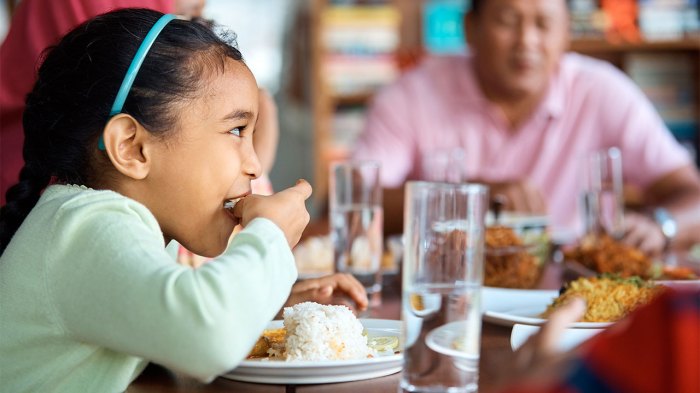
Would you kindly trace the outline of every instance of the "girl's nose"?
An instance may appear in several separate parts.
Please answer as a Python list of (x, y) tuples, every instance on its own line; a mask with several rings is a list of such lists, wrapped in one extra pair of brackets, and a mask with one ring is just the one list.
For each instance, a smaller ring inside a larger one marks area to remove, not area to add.
[(260, 177), (262, 174), (262, 167), (256, 152), (255, 151), (252, 143), (246, 143), (243, 151), (242, 160), (242, 169), (246, 175), (254, 179)]

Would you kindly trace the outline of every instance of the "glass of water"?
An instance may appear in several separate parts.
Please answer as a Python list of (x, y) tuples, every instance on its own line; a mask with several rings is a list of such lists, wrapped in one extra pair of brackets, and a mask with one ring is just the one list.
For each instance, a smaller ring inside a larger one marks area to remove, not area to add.
[(624, 234), (624, 203), (622, 165), (621, 151), (617, 148), (613, 147), (608, 149), (590, 153), (585, 157), (583, 173), (584, 179), (582, 195), (584, 226), (584, 233), (597, 235), (605, 233), (615, 238), (621, 238)]
[(380, 269), (382, 253), (383, 235), (382, 189), (380, 183), (380, 164), (375, 161), (349, 161), (332, 163), (330, 174), (330, 216), (331, 238), (334, 250), (334, 268), (336, 272), (350, 273), (364, 285), (369, 299), (369, 306), (366, 312), (359, 316), (366, 317), (381, 303), (382, 282)]
[(483, 280), (484, 220), (488, 206), (487, 187), (476, 184), (458, 184), (419, 182), (408, 182), (406, 186), (404, 220), (404, 252), (402, 284), (402, 338), (404, 346), (404, 365), (400, 388), (402, 392), (472, 392), (477, 390), (481, 327), (481, 288)]

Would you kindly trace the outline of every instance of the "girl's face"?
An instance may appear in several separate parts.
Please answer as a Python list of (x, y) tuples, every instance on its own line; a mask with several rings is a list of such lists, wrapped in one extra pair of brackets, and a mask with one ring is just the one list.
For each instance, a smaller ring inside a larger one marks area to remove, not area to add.
[(250, 194), (251, 180), (261, 175), (261, 166), (253, 149), (252, 139), (258, 112), (258, 90), (255, 79), (246, 66), (237, 61), (226, 59), (225, 72), (213, 71), (198, 98), (188, 102), (179, 109), (178, 130), (174, 130), (173, 136), (156, 145), (151, 169), (146, 180), (150, 181), (148, 206), (156, 217), (167, 240), (174, 239), (196, 254), (212, 257), (221, 254), (225, 249), (234, 227), (239, 222), (223, 208), (224, 201)]

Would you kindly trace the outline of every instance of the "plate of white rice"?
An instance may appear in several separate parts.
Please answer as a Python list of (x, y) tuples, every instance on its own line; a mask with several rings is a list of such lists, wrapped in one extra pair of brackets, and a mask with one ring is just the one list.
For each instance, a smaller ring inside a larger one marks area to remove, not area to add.
[(238, 367), (222, 377), (240, 381), (273, 384), (312, 384), (354, 381), (375, 378), (396, 373), (402, 369), (402, 356), (399, 350), (378, 353), (366, 344), (374, 337), (400, 337), (400, 321), (377, 319), (357, 319), (345, 306), (327, 306), (314, 303), (303, 303), (284, 309), (284, 321), (273, 321), (267, 325), (267, 329), (278, 329), (284, 327), (286, 331), (285, 353), (275, 353), (269, 358), (244, 360)]

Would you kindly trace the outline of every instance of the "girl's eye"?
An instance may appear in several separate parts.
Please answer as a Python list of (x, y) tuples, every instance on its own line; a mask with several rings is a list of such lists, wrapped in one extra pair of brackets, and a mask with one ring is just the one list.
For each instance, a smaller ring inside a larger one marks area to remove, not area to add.
[(243, 127), (235, 127), (229, 131), (229, 133), (235, 136), (236, 136), (240, 137), (242, 132)]

